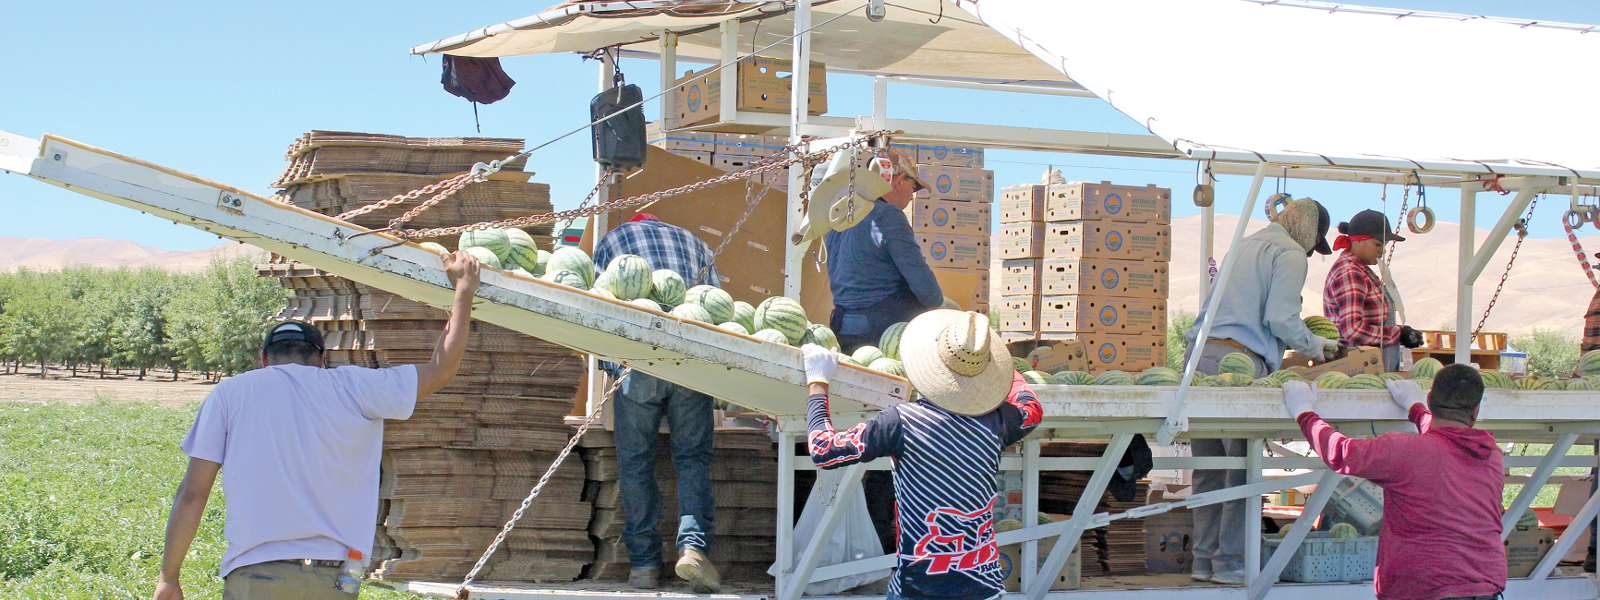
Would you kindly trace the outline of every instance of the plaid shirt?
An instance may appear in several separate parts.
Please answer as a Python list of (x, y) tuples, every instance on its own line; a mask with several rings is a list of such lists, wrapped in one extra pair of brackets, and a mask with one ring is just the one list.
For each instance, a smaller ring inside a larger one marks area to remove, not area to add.
[(1324, 291), (1324, 313), (1339, 329), (1341, 341), (1347, 345), (1368, 346), (1394, 346), (1398, 344), (1401, 328), (1397, 326), (1384, 327), (1383, 323), (1388, 316), (1390, 307), (1380, 281), (1370, 268), (1360, 262), (1350, 250), (1341, 253), (1328, 274)]
[[(633, 254), (642, 257), (655, 269), (670, 269), (678, 273), (690, 287), (703, 284), (720, 287), (721, 280), (712, 257), (713, 251), (706, 243), (687, 230), (658, 220), (641, 220), (620, 225), (608, 233), (596, 244), (593, 259), (597, 270), (603, 270), (615, 257), (625, 254)], [(702, 268), (708, 266), (705, 277), (696, 279)]]

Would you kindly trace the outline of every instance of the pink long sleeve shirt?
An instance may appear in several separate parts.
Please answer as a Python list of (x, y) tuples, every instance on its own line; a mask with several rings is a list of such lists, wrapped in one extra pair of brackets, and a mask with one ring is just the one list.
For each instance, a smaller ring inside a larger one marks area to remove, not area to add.
[(1505, 589), (1507, 566), (1501, 535), (1503, 456), (1490, 432), (1462, 427), (1432, 427), (1432, 413), (1419, 403), (1407, 415), (1421, 433), (1390, 433), (1369, 439), (1351, 439), (1334, 429), (1313, 412), (1302, 413), (1297, 421), (1316, 452), (1334, 472), (1368, 479), (1384, 489), (1384, 518), (1379, 540), (1376, 576), (1376, 596), (1383, 600), (1425, 600), (1492, 595)]

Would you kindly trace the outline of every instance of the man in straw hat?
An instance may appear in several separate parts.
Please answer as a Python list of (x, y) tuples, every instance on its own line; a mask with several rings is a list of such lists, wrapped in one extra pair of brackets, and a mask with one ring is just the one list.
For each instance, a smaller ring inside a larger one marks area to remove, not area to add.
[(803, 348), (808, 385), (809, 452), (818, 468), (830, 469), (887, 456), (894, 459), (894, 482), (897, 501), (898, 569), (887, 594), (890, 599), (978, 599), (999, 597), (1005, 582), (993, 531), (992, 514), (996, 497), (995, 481), (1002, 449), (1022, 439), (1039, 424), (1043, 412), (1032, 391), (1013, 367), (1000, 336), (989, 328), (987, 317), (969, 312), (936, 309), (912, 319), (903, 334), (901, 352), (907, 377), (921, 399), (885, 409), (869, 421), (841, 432), (833, 429), (828, 407), (828, 383), (839, 359), (832, 350), (808, 343)]

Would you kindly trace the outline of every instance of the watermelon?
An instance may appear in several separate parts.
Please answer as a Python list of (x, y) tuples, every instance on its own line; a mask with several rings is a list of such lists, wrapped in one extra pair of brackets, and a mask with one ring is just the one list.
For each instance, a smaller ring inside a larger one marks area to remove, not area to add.
[(1026, 372), (1034, 369), (1033, 363), (1023, 358), (1013, 357), (1012, 362), (1014, 370), (1018, 372)]
[(1425, 393), (1431, 390), (1433, 383), (1433, 378), (1413, 378), (1412, 381), (1416, 383)]
[(568, 270), (563, 269), (550, 272), (545, 275), (543, 279), (550, 282), (580, 289), (588, 289), (581, 274)]
[(756, 308), (755, 317), (756, 326), (762, 329), (776, 329), (787, 337), (791, 345), (798, 345), (806, 332), (809, 323), (805, 311), (796, 300), (783, 296), (774, 296), (764, 301)]
[[(1512, 384), (1510, 378), (1503, 373), (1498, 371), (1482, 371), (1480, 375), (1485, 388), (1506, 389), (1512, 389)], [(1592, 386), (1594, 381), (1590, 381)]]
[(1207, 376), (1200, 373), (1196, 373), (1191, 385), (1197, 387), (1229, 387), (1229, 380), (1222, 374), (1211, 376)]
[(617, 300), (614, 294), (603, 288), (593, 288), (588, 291), (594, 295), (613, 300)]
[(480, 264), (486, 267), (501, 268), (502, 264), (498, 256), (490, 250), (486, 248), (477, 246), (470, 246), (463, 249), (477, 259)]
[(458, 249), (463, 250), (472, 247), (485, 248), (497, 256), (502, 263), (506, 262), (510, 249), (510, 243), (504, 230), (498, 229), (482, 229), (480, 230), (469, 230), (462, 233), (459, 238)]
[(870, 365), (876, 360), (884, 357), (880, 349), (873, 346), (868, 345), (857, 348), (852, 355), (855, 361), (863, 365)]
[(508, 271), (509, 273), (529, 278), (536, 278), (533, 274), (524, 269), (520, 268), (513, 268)]
[(672, 309), (669, 313), (678, 318), (709, 323), (711, 321), (711, 317), (707, 311), (699, 306), (692, 304), (682, 304)]
[(1019, 530), (1023, 528), (1021, 521), (1017, 519), (1006, 519), (995, 523), (993, 530), (996, 533), (1002, 533)]
[(627, 301), (631, 304), (644, 308), (646, 308), (657, 311), (663, 311), (659, 304), (648, 298), (637, 298)]
[(651, 297), (652, 273), (649, 263), (643, 258), (632, 254), (623, 254), (612, 259), (594, 284), (599, 287), (605, 287), (622, 300), (631, 300), (639, 298), (647, 298)]
[(1121, 370), (1109, 370), (1102, 373), (1096, 377), (1096, 381), (1097, 385), (1137, 385), (1137, 382), (1133, 376)]
[(1564, 382), (1562, 389), (1569, 391), (1591, 391), (1595, 389), (1587, 379), (1579, 378), (1574, 378)]
[(1407, 378), (1404, 373), (1390, 372), (1386, 372), (1379, 375), (1384, 381), (1392, 381), (1403, 380)]
[(1157, 366), (1146, 370), (1139, 375), (1136, 380), (1138, 385), (1153, 386), (1175, 386), (1179, 384), (1181, 377), (1181, 373), (1171, 368), (1163, 366)]
[(1247, 355), (1241, 352), (1233, 352), (1224, 356), (1220, 362), (1219, 369), (1219, 374), (1224, 373), (1235, 373), (1249, 376), (1253, 378), (1256, 373), (1256, 366), (1254, 360)]
[(550, 252), (540, 249), (537, 253), (537, 267), (530, 270), (536, 275), (541, 276), (545, 273), (549, 261), (552, 255)]
[[(788, 345), (788, 340), (786, 335), (779, 331), (774, 329), (763, 329), (756, 332), (753, 336), (764, 341), (780, 344)], [(851, 361), (856, 364), (862, 364), (857, 361)]]
[(1442, 367), (1442, 363), (1436, 359), (1431, 357), (1427, 357), (1415, 362), (1410, 371), (1410, 378), (1433, 378)]
[(1088, 373), (1083, 371), (1061, 371), (1051, 375), (1059, 384), (1066, 385), (1076, 385), (1080, 386), (1097, 385), (1096, 378)]
[(654, 300), (664, 305), (676, 306), (685, 302), (686, 290), (685, 284), (681, 276), (675, 271), (668, 269), (657, 269), (651, 273), (650, 278), (652, 286), (649, 296)]
[(1268, 376), (1281, 384), (1289, 381), (1304, 381), (1304, 377), (1294, 371), (1287, 369), (1279, 369)]
[(840, 348), (837, 338), (833, 331), (825, 325), (819, 324), (810, 324), (802, 341), (802, 345), (807, 344), (813, 344), (838, 351)]
[(1600, 389), (1600, 376), (1599, 376), (1589, 378), (1590, 383), (1598, 389)]
[(729, 321), (718, 325), (718, 327), (726, 330), (735, 332), (746, 335), (749, 335), (750, 332), (738, 323)]
[(720, 322), (732, 321), (741, 323), (748, 328), (753, 328), (753, 306), (750, 310), (752, 319), (743, 319), (737, 318), (737, 304), (733, 300), (728, 292), (711, 285), (697, 285), (687, 290), (683, 295), (682, 302), (695, 304), (703, 308), (716, 320)]
[(1251, 387), (1254, 382), (1254, 378), (1250, 375), (1238, 373), (1222, 373), (1216, 377), (1222, 380), (1222, 387)]
[(1383, 379), (1377, 375), (1367, 374), (1359, 374), (1349, 378), (1344, 382), (1343, 389), (1367, 389), (1380, 390), (1387, 389)]
[(892, 358), (884, 357), (872, 361), (868, 366), (869, 369), (900, 377), (905, 377), (905, 372), (902, 363), (898, 360)]
[(1339, 331), (1336, 325), (1330, 320), (1325, 317), (1318, 315), (1314, 315), (1305, 318), (1304, 322), (1306, 326), (1314, 335), (1336, 341), (1340, 339)]
[[(729, 319), (746, 327), (748, 330), (755, 331), (754, 323), (755, 307), (742, 301), (733, 301), (733, 316)], [(718, 313), (714, 308), (706, 308), (715, 317)], [(705, 301), (699, 303), (705, 308)]]
[(1554, 378), (1542, 377), (1538, 377), (1535, 385), (1535, 389), (1542, 390), (1562, 389), (1561, 384), (1561, 380)]
[(512, 228), (507, 228), (503, 230), (508, 242), (507, 250), (503, 257), (503, 262), (509, 266), (519, 267), (531, 272), (535, 271), (538, 267), (538, 249), (533, 238), (522, 229)]
[(1350, 523), (1337, 523), (1330, 528), (1328, 532), (1327, 537), (1331, 539), (1339, 539), (1356, 538), (1361, 537), (1359, 531)]
[(1514, 527), (1520, 530), (1531, 530), (1538, 526), (1538, 520), (1537, 513), (1530, 507), (1520, 516)]
[(839, 363), (845, 363), (850, 364), (858, 366), (864, 366), (854, 360), (850, 355), (840, 354), (839, 357)]
[(1254, 380), (1250, 387), (1273, 388), (1278, 388), (1283, 385), (1270, 377), (1263, 377)]
[(1586, 378), (1592, 377), (1600, 375), (1600, 350), (1592, 350), (1583, 354), (1578, 363), (1577, 370), (1579, 374)]
[(568, 270), (584, 277), (584, 287), (589, 287), (593, 285), (595, 278), (595, 268), (591, 258), (581, 250), (575, 247), (565, 246), (556, 249), (546, 263), (545, 268), (546, 274), (553, 271)]
[(1328, 389), (1342, 389), (1346, 381), (1351, 377), (1341, 372), (1334, 371), (1330, 371), (1317, 376), (1313, 382), (1313, 387)]
[(433, 242), (421, 242), (419, 246), (439, 254), (444, 254), (450, 252), (447, 248), (440, 244)]
[(1026, 382), (1033, 385), (1053, 385), (1057, 383), (1049, 374), (1037, 371), (1028, 371), (1021, 374)]
[(909, 323), (904, 322), (899, 322), (888, 327), (880, 337), (878, 346), (888, 358), (900, 359), (899, 350), (899, 342), (904, 330)]

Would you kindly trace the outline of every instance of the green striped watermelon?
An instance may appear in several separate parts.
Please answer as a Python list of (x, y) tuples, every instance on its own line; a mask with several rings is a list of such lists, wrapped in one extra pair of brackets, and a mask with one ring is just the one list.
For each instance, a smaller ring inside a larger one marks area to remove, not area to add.
[(843, 354), (839, 354), (839, 362), (843, 364), (849, 364), (859, 366), (864, 366), (854, 360), (852, 356)]
[(1313, 387), (1328, 389), (1342, 389), (1346, 381), (1350, 379), (1350, 376), (1341, 372), (1333, 371), (1328, 371), (1316, 377), (1313, 382)]
[(444, 254), (450, 252), (447, 248), (440, 244), (433, 242), (421, 242), (419, 246), (439, 254)]
[(1254, 381), (1253, 376), (1239, 373), (1222, 373), (1216, 377), (1222, 381), (1222, 387), (1251, 387)]
[(1430, 392), (1433, 385), (1433, 378), (1414, 378), (1411, 380), (1418, 385), (1424, 392)]
[(856, 349), (852, 356), (857, 363), (864, 365), (869, 365), (879, 358), (885, 358), (881, 350), (874, 346), (866, 345)]
[(1511, 379), (1504, 373), (1497, 371), (1484, 371), (1480, 373), (1485, 388), (1506, 389), (1512, 389), (1512, 384)]
[(1204, 375), (1200, 373), (1196, 373), (1191, 385), (1195, 387), (1228, 387), (1228, 380), (1222, 374), (1211, 376)]
[(1052, 376), (1059, 384), (1066, 385), (1075, 385), (1080, 386), (1097, 385), (1096, 377), (1084, 371), (1061, 371), (1056, 373)]
[(1053, 385), (1057, 382), (1049, 374), (1037, 371), (1028, 371), (1022, 373), (1023, 380), (1032, 385)]
[(663, 311), (659, 304), (648, 298), (636, 298), (628, 301), (631, 304), (644, 308), (646, 308), (657, 311)]
[(1387, 389), (1383, 379), (1377, 375), (1367, 374), (1359, 374), (1349, 378), (1344, 382), (1343, 389), (1363, 389), (1380, 390)]
[(620, 299), (627, 300), (650, 297), (652, 271), (648, 262), (642, 257), (631, 254), (623, 254), (614, 258), (596, 280), (595, 285), (609, 290)]
[(578, 274), (583, 277), (585, 282), (584, 287), (589, 287), (593, 285), (595, 278), (595, 268), (591, 258), (583, 251), (575, 247), (565, 246), (555, 249), (545, 266), (545, 273), (547, 274), (553, 271), (568, 270)]
[(692, 304), (682, 304), (672, 309), (670, 312), (674, 317), (708, 323), (711, 321), (711, 317), (707, 311), (699, 306)]
[(1013, 368), (1018, 372), (1026, 372), (1034, 369), (1033, 363), (1024, 358), (1012, 357)]
[(746, 323), (740, 319), (736, 318), (736, 304), (732, 299), (728, 292), (711, 285), (699, 285), (689, 288), (685, 293), (683, 302), (696, 304), (707, 310), (712, 317), (722, 322), (733, 321), (753, 327), (753, 306), (750, 310), (752, 316), (751, 323)]
[(534, 239), (522, 229), (512, 228), (502, 230), (508, 241), (507, 251), (503, 257), (503, 261), (506, 265), (522, 268), (528, 271), (532, 272), (538, 268), (538, 249)]
[(1138, 385), (1153, 386), (1174, 386), (1178, 385), (1181, 378), (1181, 373), (1171, 368), (1163, 366), (1157, 366), (1146, 370), (1137, 377), (1136, 381)]
[[(656, 269), (650, 276), (652, 286), (650, 297), (654, 300), (664, 305), (676, 306), (685, 303), (686, 288), (684, 280), (677, 272), (669, 269)], [(710, 319), (703, 319), (708, 322), (714, 322)]]
[(763, 301), (756, 309), (755, 318), (756, 326), (763, 329), (775, 329), (783, 333), (788, 339), (790, 345), (798, 345), (805, 334), (809, 323), (803, 307), (794, 299), (783, 296), (775, 296)]
[(884, 357), (873, 361), (868, 366), (869, 369), (892, 375), (899, 377), (905, 377), (905, 372), (902, 363), (898, 360), (892, 358)]
[(579, 289), (588, 289), (581, 274), (568, 270), (563, 269), (550, 272), (545, 275), (543, 279), (550, 282)]
[(478, 246), (470, 246), (463, 249), (477, 259), (482, 266), (499, 269), (503, 266), (498, 256), (490, 249)]
[(1270, 377), (1263, 377), (1254, 380), (1250, 387), (1269, 388), (1279, 388), (1283, 385)]
[(1574, 378), (1565, 381), (1562, 389), (1569, 391), (1591, 391), (1595, 389), (1586, 378)]
[(786, 335), (779, 331), (774, 329), (762, 329), (753, 334), (753, 337), (769, 342), (788, 345), (788, 340)]
[(1288, 381), (1304, 381), (1304, 377), (1295, 371), (1288, 369), (1279, 369), (1268, 376), (1276, 381), (1281, 385)]
[(551, 252), (542, 249), (537, 251), (537, 263), (536, 268), (530, 270), (536, 275), (541, 276), (545, 273), (549, 261), (552, 255)]
[(1410, 377), (1414, 379), (1419, 377), (1428, 378), (1433, 378), (1442, 367), (1442, 363), (1436, 359), (1431, 357), (1427, 357), (1415, 362), (1410, 370)]
[[(755, 307), (742, 301), (733, 301), (733, 316), (729, 319), (744, 326), (748, 329), (754, 331), (755, 313)], [(708, 312), (712, 312), (714, 316), (718, 314), (713, 308), (707, 308)], [(705, 308), (706, 304), (702, 301), (701, 306)]]
[(1253, 378), (1256, 373), (1256, 366), (1254, 360), (1247, 355), (1241, 352), (1233, 352), (1224, 356), (1220, 362), (1219, 367), (1219, 374), (1224, 373), (1235, 373), (1249, 376)]
[(729, 321), (718, 325), (718, 327), (724, 329), (746, 335), (750, 333), (744, 326), (738, 323)]
[(1339, 331), (1336, 325), (1326, 317), (1318, 315), (1313, 315), (1305, 318), (1304, 322), (1306, 326), (1314, 335), (1336, 341), (1340, 339)]
[(1392, 372), (1386, 372), (1379, 375), (1384, 381), (1392, 381), (1403, 380), (1407, 378), (1404, 373)]
[(1600, 350), (1592, 350), (1583, 354), (1579, 361), (1577, 369), (1578, 373), (1586, 378), (1592, 377), (1600, 375)]
[(1133, 376), (1121, 370), (1108, 370), (1098, 375), (1096, 378), (1097, 385), (1119, 385), (1128, 386), (1138, 384)]
[(614, 294), (604, 288), (600, 288), (592, 288), (588, 291), (593, 295), (613, 300), (617, 300)]
[(836, 335), (830, 328), (825, 325), (819, 324), (810, 324), (802, 341), (802, 345), (807, 344), (814, 344), (826, 348), (834, 349), (837, 352), (840, 348)]
[(495, 254), (501, 262), (505, 262), (510, 250), (509, 241), (504, 231), (500, 229), (483, 229), (479, 230), (470, 230), (462, 233), (459, 238), (458, 249), (464, 250), (470, 247), (479, 247), (484, 248)]
[(880, 337), (878, 346), (884, 352), (885, 356), (895, 359), (900, 359), (899, 350), (899, 342), (904, 330), (908, 324), (907, 322), (899, 322), (888, 327)]
[(1359, 531), (1351, 523), (1337, 523), (1330, 528), (1328, 532), (1327, 537), (1331, 539), (1344, 539), (1361, 537)]
[(508, 271), (508, 273), (521, 276), (532, 279), (537, 278), (531, 273), (524, 269), (520, 268), (513, 268)]

